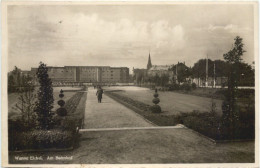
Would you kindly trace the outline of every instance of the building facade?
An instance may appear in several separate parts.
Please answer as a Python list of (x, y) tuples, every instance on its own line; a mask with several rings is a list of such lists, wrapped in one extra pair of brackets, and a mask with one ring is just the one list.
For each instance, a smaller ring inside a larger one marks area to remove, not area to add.
[[(71, 82), (90, 83), (128, 83), (129, 81), (129, 68), (125, 67), (120, 67), (98, 66), (66, 66), (64, 67), (48, 67), (48, 74), (52, 81), (55, 82)], [(31, 75), (36, 81), (37, 77), (36, 75), (37, 69), (37, 68), (31, 68)]]
[(169, 70), (171, 67), (170, 65), (153, 65), (147, 72), (148, 76), (154, 76), (159, 75), (157, 76), (167, 75), (172, 76), (173, 74), (173, 72)]
[[(215, 86), (219, 87), (223, 87), (227, 86), (228, 82), (228, 78), (226, 77), (216, 77), (214, 81), (214, 77), (208, 77), (208, 87), (215, 87)], [(205, 87), (206, 85), (206, 79), (204, 78), (195, 78), (191, 80), (193, 81), (192, 82), (196, 84), (199, 87)]]

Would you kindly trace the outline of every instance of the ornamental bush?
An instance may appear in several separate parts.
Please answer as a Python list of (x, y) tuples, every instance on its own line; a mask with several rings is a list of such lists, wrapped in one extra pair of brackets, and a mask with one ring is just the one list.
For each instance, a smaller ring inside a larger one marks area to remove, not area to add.
[(56, 111), (59, 116), (66, 116), (67, 114), (67, 110), (65, 108), (61, 107), (62, 108), (58, 108)]
[(173, 84), (169, 84), (168, 87), (169, 92), (170, 91), (179, 90), (180, 88), (181, 87), (177, 84), (175, 83)]
[(60, 91), (59, 98), (60, 96), (60, 100), (57, 102), (60, 107), (56, 110), (56, 113), (60, 116), (66, 116), (67, 115), (67, 111), (65, 107), (64, 109), (65, 101), (61, 99), (63, 98), (64, 96), (62, 88)]
[(187, 91), (191, 91), (191, 87), (192, 88), (190, 84), (186, 83), (185, 83), (179, 87), (182, 88), (180, 89)]
[(65, 105), (65, 101), (63, 100), (59, 100), (58, 103), (58, 105), (63, 106)]
[(156, 97), (151, 101), (155, 104), (158, 104), (160, 101), (160, 99)]
[(158, 105), (156, 104), (152, 106), (151, 105), (150, 110), (154, 113), (161, 113), (161, 107)]
[(55, 114), (50, 110), (52, 110), (54, 101), (53, 94), (52, 82), (48, 75), (48, 69), (45, 63), (40, 62), (40, 64), (36, 73), (40, 87), (37, 94), (38, 101), (37, 99), (35, 111), (36, 112), (38, 116), (37, 118), (39, 123), (38, 128), (43, 129), (50, 129), (52, 128), (54, 123), (53, 124), (52, 116)]
[(192, 89), (196, 89), (197, 87), (196, 83), (192, 83), (191, 87), (192, 85)]

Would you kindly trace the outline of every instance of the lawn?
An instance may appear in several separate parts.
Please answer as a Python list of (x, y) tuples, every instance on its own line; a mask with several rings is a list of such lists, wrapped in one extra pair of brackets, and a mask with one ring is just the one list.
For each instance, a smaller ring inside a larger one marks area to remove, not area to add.
[[(222, 113), (221, 107), (222, 103), (222, 100), (218, 99), (213, 99), (205, 97), (179, 93), (166, 91), (158, 91), (159, 95), (160, 102), (159, 104), (161, 107), (164, 114), (165, 115), (179, 114), (181, 112), (191, 112), (195, 110), (198, 111), (203, 112), (207, 112), (211, 110), (212, 103), (212, 99), (216, 104), (216, 111), (220, 116)], [(149, 105), (153, 105), (153, 103), (152, 103), (154, 91), (146, 88), (135, 87), (134, 86), (130, 87), (111, 87), (103, 88), (108, 91), (115, 90), (122, 90), (118, 92), (113, 92), (116, 94), (133, 99), (138, 101)]]
[[(59, 99), (59, 93), (62, 88), (64, 91), (64, 95), (63, 99), (65, 102), (71, 98), (76, 92), (78, 90), (82, 89), (78, 87), (54, 87), (53, 90), (54, 102), (53, 106), (54, 105), (53, 111), (54, 111), (60, 106), (57, 103), (57, 102)], [(19, 94), (17, 93), (10, 93), (12, 94), (8, 94), (8, 112), (9, 118), (17, 117), (20, 116), (20, 112), (16, 107), (16, 105), (18, 101)], [(68, 92), (65, 91), (69, 90), (68, 91)], [(71, 91), (74, 90), (76, 90), (75, 91)], [(35, 91), (36, 94), (37, 91)], [(34, 89), (36, 90), (38, 89)]]

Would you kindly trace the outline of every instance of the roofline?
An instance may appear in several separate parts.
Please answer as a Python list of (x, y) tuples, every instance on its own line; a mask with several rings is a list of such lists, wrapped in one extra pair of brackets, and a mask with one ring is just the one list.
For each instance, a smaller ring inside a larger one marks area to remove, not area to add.
[[(127, 67), (118, 67), (104, 66), (65, 66), (61, 67), (55, 66), (47, 66), (47, 68), (58, 68), (56, 69), (61, 68), (105, 68), (120, 69), (125, 68), (126, 69), (130, 69)], [(35, 67), (31, 67), (31, 71), (33, 69), (38, 69)]]

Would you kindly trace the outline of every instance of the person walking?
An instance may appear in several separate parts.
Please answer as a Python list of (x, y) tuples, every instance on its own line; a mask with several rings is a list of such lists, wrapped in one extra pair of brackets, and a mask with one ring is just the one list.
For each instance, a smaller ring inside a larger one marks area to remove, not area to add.
[(102, 98), (103, 90), (99, 85), (96, 93), (98, 99), (98, 103), (101, 103)]

